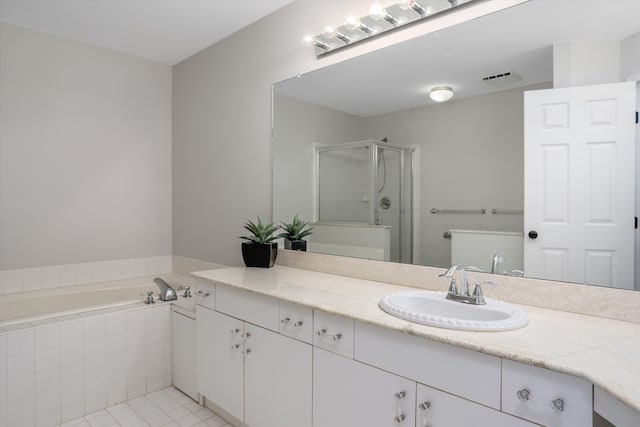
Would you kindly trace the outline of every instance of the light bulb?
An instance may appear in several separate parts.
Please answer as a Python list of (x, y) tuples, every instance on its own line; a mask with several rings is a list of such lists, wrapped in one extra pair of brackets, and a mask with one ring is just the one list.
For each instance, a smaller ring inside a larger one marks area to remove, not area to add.
[(337, 33), (336, 28), (334, 24), (330, 22), (325, 22), (323, 26), (322, 35), (327, 38), (333, 38), (335, 37)]
[(377, 20), (383, 19), (386, 15), (386, 11), (385, 10), (381, 5), (381, 4), (377, 2), (373, 4), (372, 4), (369, 11), (369, 15), (372, 19)]
[(303, 45), (309, 47), (309, 46), (313, 46), (315, 43), (315, 37), (311, 35), (308, 34), (303, 37)]
[(345, 23), (345, 27), (350, 30), (355, 30), (360, 27), (360, 22), (357, 18), (352, 15), (346, 17)]

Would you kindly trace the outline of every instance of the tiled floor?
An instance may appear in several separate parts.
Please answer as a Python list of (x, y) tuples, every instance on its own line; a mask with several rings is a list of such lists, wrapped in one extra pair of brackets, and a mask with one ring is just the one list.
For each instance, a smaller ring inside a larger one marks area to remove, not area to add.
[(171, 427), (233, 427), (229, 423), (209, 409), (202, 407), (175, 388), (170, 387), (93, 413), (65, 423), (60, 427), (140, 427), (145, 426), (158, 427), (162, 426)]

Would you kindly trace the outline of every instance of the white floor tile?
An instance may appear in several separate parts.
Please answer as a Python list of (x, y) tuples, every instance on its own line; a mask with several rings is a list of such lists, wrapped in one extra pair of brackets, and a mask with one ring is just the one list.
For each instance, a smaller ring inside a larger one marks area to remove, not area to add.
[(63, 423), (60, 427), (234, 427), (222, 418), (210, 410), (201, 406), (175, 388), (169, 387), (130, 400)]

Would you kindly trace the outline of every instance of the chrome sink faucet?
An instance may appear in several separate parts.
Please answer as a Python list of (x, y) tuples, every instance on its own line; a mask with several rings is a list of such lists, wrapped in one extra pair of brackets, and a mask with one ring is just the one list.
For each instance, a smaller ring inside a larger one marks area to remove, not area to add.
[[(482, 282), (476, 282), (473, 294), (470, 294), (466, 267), (460, 264), (454, 264), (447, 270), (448, 271), (438, 276), (447, 278), (451, 280), (446, 298), (453, 301), (475, 305), (485, 305), (486, 303), (481, 286), (483, 284), (488, 284), (494, 286), (498, 284), (490, 280), (486, 280)], [(454, 275), (456, 270), (460, 272), (460, 289), (457, 288)], [(470, 267), (470, 269), (478, 271), (475, 267)]]
[(177, 300), (177, 296), (175, 290), (166, 282), (161, 278), (156, 278), (152, 281), (160, 288), (159, 300), (166, 301)]

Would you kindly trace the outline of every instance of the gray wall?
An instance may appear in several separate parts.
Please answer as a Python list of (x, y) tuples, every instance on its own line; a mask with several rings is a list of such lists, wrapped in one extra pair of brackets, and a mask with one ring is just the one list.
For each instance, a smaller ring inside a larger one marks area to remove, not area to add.
[(5, 23), (0, 24), (0, 270), (163, 255), (171, 255), (171, 67), (153, 62), (66, 40)]
[(272, 203), (271, 108), (271, 85), (275, 82), (432, 31), (458, 18), (449, 16), (440, 18), (393, 33), (316, 60), (313, 49), (300, 45), (303, 34), (318, 32), (324, 21), (342, 22), (349, 11), (358, 16), (366, 15), (370, 1), (326, 1), (310, 0), (295, 2), (175, 66), (173, 76), (173, 249), (175, 255), (230, 265), (240, 265), (242, 261), (238, 236), (244, 234), (242, 225), (247, 218), (254, 218), (258, 214), (264, 219), (271, 218)]
[[(296, 215), (306, 220), (315, 219), (314, 204), (314, 144), (327, 145), (355, 141), (363, 139), (363, 118), (285, 96), (275, 94), (274, 98), (273, 117), (273, 214), (275, 220), (289, 222)], [(368, 214), (364, 217), (368, 220)]]
[[(450, 265), (451, 239), (443, 239), (443, 233), (450, 229), (472, 229), (522, 232), (523, 215), (494, 215), (490, 213), (491, 207), (506, 210), (522, 210), (524, 181), (523, 174), (524, 157), (523, 90), (533, 90), (551, 87), (550, 83), (497, 92), (490, 94), (455, 100), (440, 104), (372, 117), (365, 119), (365, 127), (370, 133), (364, 137), (371, 138), (385, 136), (394, 144), (420, 147), (418, 191), (419, 200), (417, 222), (419, 233), (418, 264), (445, 267)], [(488, 214), (479, 215), (430, 214), (432, 208), (443, 210), (479, 210), (486, 207)]]

